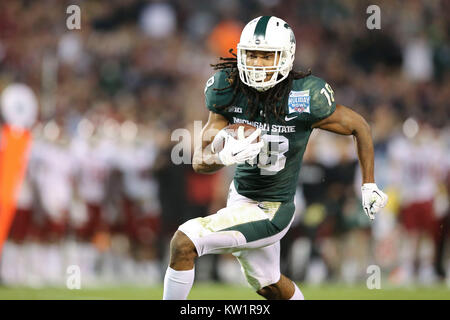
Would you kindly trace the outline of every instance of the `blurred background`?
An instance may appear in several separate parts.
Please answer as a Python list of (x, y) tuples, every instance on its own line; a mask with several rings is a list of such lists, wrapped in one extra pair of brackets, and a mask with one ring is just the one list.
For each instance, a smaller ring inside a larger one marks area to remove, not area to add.
[[(291, 229), (282, 241), (281, 271), (301, 284), (346, 283), (366, 283), (368, 265), (380, 266), (383, 282), (394, 286), (450, 284), (449, 194), (450, 182), (450, 1), (390, 1), (322, 0), (312, 1), (246, 0), (139, 1), (135, 0), (94, 1), (0, 1), (0, 91), (13, 82), (25, 83), (32, 88), (39, 102), (38, 120), (31, 130), (33, 138), (26, 174), (19, 193), (16, 212), (0, 261), (0, 283), (6, 286), (65, 286), (68, 265), (80, 266), (83, 287), (103, 285), (161, 285), (168, 261), (170, 239), (179, 225), (190, 218), (212, 214), (224, 206), (234, 167), (212, 175), (197, 175), (188, 164), (175, 165), (170, 159), (172, 148), (179, 141), (171, 141), (171, 133), (179, 127), (193, 131), (195, 120), (206, 122), (207, 116), (203, 91), (206, 81), (214, 72), (210, 66), (236, 46), (243, 26), (259, 15), (276, 15), (291, 24), (297, 39), (295, 70), (311, 71), (334, 88), (336, 101), (361, 113), (371, 125), (376, 151), (376, 183), (391, 197), (388, 206), (371, 223), (362, 210), (360, 196), (361, 180), (353, 138), (314, 131), (305, 154), (296, 197), (296, 218)], [(196, 267), (196, 281), (243, 284), (244, 279), (234, 258), (225, 255), (201, 257)], [(381, 30), (368, 30), (366, 7), (375, 3), (381, 8)], [(68, 31), (66, 8), (75, 4), (81, 9), (81, 29)]]

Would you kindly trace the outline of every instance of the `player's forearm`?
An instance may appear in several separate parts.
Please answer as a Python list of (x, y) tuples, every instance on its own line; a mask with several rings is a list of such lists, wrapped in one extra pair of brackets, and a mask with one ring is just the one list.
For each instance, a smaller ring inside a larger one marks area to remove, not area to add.
[(318, 128), (339, 134), (346, 135), (353, 135), (356, 141), (358, 158), (361, 168), (363, 183), (369, 183), (374, 182), (374, 150), (370, 127), (364, 118), (356, 112), (342, 105), (337, 105), (335, 111), (331, 116), (312, 125), (313, 128)]
[(356, 141), (357, 153), (361, 169), (362, 177), (362, 183), (374, 183), (374, 150), (370, 127), (366, 121), (361, 116), (361, 121), (358, 121), (358, 125), (353, 129), (352, 133)]
[(193, 158), (193, 168), (195, 172), (205, 174), (210, 174), (215, 172), (219, 170), (224, 167), (219, 158), (218, 155), (211, 152), (210, 145), (203, 149), (199, 149), (201, 148), (195, 150)]

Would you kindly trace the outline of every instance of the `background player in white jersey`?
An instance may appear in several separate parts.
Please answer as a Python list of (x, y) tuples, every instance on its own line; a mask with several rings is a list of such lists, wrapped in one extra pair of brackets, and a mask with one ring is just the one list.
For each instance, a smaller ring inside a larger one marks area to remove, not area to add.
[(446, 175), (445, 158), (441, 151), (442, 143), (436, 133), (429, 125), (423, 123), (418, 126), (417, 133), (409, 137), (399, 134), (391, 141), (387, 149), (392, 171), (391, 176), (393, 186), (399, 193), (400, 208), (399, 219), (403, 234), (399, 261), (400, 267), (395, 273), (398, 282), (405, 284), (413, 281), (416, 274), (420, 282), (426, 284), (436, 280), (434, 269), (435, 247), (439, 233), (439, 218), (442, 214), (435, 205), (439, 192), (439, 188), (445, 184)]

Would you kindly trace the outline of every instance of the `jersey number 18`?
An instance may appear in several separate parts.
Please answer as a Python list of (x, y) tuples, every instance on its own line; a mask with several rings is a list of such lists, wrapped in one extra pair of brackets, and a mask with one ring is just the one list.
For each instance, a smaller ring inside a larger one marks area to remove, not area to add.
[(286, 137), (279, 135), (274, 135), (264, 134), (262, 138), (264, 142), (264, 145), (259, 155), (258, 168), (262, 169), (261, 170), (261, 175), (273, 175), (284, 168), (286, 163), (286, 157), (284, 154), (288, 151), (289, 147), (289, 141)]

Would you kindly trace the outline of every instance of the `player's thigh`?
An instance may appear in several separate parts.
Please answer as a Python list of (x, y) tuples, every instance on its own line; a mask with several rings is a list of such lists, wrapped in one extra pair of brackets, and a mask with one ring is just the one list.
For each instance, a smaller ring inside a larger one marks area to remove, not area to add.
[(198, 255), (229, 253), (246, 249), (264, 247), (272, 244), (280, 240), (288, 230), (294, 216), (293, 214), (295, 208), (293, 202), (258, 202), (240, 195), (236, 191), (233, 184), (231, 184), (229, 198), (227, 202), (227, 207), (220, 210), (215, 214), (189, 220), (180, 226), (179, 230), (186, 234), (194, 244)]
[(215, 214), (209, 216), (192, 219), (181, 225), (178, 229), (186, 234), (194, 244), (198, 255), (229, 253), (242, 250), (260, 248), (271, 245), (279, 241), (285, 234), (288, 230), (293, 219), (292, 203), (281, 204), (276, 207), (273, 212), (263, 210), (256, 204), (240, 204), (222, 209)]
[(198, 255), (213, 254), (230, 253), (236, 250), (246, 244), (247, 240), (244, 234), (238, 230), (232, 230), (228, 229), (237, 225), (250, 224), (256, 221), (267, 219), (266, 214), (254, 204), (240, 204), (221, 209), (215, 214), (204, 217), (195, 218), (186, 222), (179, 227), (179, 230), (186, 234), (195, 245)]
[(275, 283), (278, 282), (281, 276), (280, 269), (280, 242), (278, 241), (273, 244), (262, 248), (245, 250), (239, 251), (232, 254), (238, 259), (241, 266), (241, 269), (245, 276), (247, 281), (256, 291), (262, 288)]

